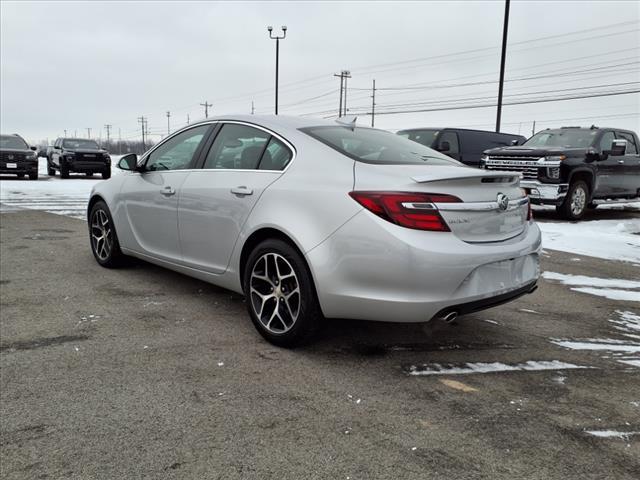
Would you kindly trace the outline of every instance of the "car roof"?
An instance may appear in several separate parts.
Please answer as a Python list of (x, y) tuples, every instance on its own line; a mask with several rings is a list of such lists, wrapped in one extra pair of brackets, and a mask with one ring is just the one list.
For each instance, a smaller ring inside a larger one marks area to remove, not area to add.
[[(280, 128), (291, 129), (298, 129), (307, 127), (322, 126), (333, 126), (340, 125), (333, 120), (320, 119), (312, 117), (303, 117), (284, 115), (262, 115), (240, 114), (232, 114), (228, 115), (210, 117), (206, 119), (201, 119), (189, 126), (215, 121), (240, 121), (259, 125), (276, 129)], [(368, 128), (362, 125), (357, 125), (357, 127)]]
[(435, 127), (426, 127), (422, 128), (410, 128), (397, 130), (405, 132), (408, 131), (433, 130), (441, 131), (445, 130), (454, 131), (463, 131), (484, 133), (491, 134), (500, 135), (504, 135), (521, 137), (524, 135), (501, 132), (485, 131), (487, 130), (470, 129), (451, 127), (443, 127), (439, 128)]

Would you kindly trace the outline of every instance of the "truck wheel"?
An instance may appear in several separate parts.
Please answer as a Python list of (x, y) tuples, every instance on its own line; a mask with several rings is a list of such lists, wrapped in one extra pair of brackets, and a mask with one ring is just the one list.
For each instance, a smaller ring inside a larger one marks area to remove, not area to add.
[(589, 203), (589, 189), (586, 183), (581, 180), (579, 180), (572, 183), (562, 204), (555, 208), (562, 218), (573, 221), (579, 220), (584, 216), (587, 206)]
[(105, 179), (109, 179), (111, 176), (111, 170), (110, 168), (102, 172), (102, 178)]
[(85, 173), (86, 177), (91, 177), (93, 176), (93, 172), (87, 172)]
[(47, 174), (50, 176), (55, 176), (56, 172), (56, 171), (49, 163), (47, 166)]
[(38, 178), (38, 172), (31, 172), (33, 173), (29, 173), (29, 179), (32, 180), (37, 180)]
[(69, 178), (69, 168), (65, 164), (61, 164), (60, 167), (60, 174), (61, 178), (65, 179)]

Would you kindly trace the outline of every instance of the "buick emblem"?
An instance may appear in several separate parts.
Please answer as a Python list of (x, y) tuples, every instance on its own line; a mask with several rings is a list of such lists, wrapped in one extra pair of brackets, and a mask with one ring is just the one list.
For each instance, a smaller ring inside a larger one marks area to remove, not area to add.
[(508, 207), (509, 202), (509, 198), (505, 195), (502, 193), (498, 193), (497, 198), (497, 203), (500, 210), (505, 211)]

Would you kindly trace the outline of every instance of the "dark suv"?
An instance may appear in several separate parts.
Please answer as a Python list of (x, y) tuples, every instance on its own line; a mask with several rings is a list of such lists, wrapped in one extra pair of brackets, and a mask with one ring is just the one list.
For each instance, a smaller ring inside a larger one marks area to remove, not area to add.
[(8, 135), (3, 135), (0, 135), (0, 174), (14, 174), (21, 178), (28, 174), (30, 180), (38, 180), (38, 157), (36, 151), (36, 147), (30, 147), (23, 138), (16, 134)]
[(438, 151), (468, 165), (478, 167), (482, 155), (485, 150), (497, 147), (522, 144), (526, 139), (524, 136), (486, 131), (454, 128), (421, 128), (419, 129), (410, 129), (398, 131), (397, 134)]
[(84, 173), (88, 176), (92, 176), (95, 173), (101, 173), (104, 179), (110, 178), (111, 174), (111, 160), (107, 151), (99, 147), (95, 141), (90, 139), (58, 138), (49, 151), (47, 160), (48, 170), (48, 175), (54, 176), (56, 171), (59, 170), (61, 178), (69, 178), (69, 172), (75, 172)]
[(614, 128), (600, 128), (593, 126), (589, 128), (571, 127), (544, 130), (534, 135), (521, 146), (487, 150), (482, 159), (482, 166), (487, 169), (518, 172), (522, 174), (521, 186), (528, 192), (532, 203), (554, 205), (559, 213), (566, 219), (577, 220), (583, 216), (587, 208), (594, 208), (599, 204), (640, 198), (640, 144), (637, 135), (631, 131)]

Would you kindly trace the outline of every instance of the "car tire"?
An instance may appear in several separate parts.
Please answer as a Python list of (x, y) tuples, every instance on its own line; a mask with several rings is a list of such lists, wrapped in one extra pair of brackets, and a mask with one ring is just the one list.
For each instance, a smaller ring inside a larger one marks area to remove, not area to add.
[(66, 165), (61, 163), (60, 166), (60, 177), (63, 179), (68, 179), (69, 177), (69, 169)]
[(250, 254), (244, 270), (243, 284), (248, 312), (255, 327), (265, 339), (276, 346), (292, 348), (306, 344), (317, 334), (323, 319), (311, 273), (302, 255), (288, 243), (278, 239), (268, 239), (256, 246)]
[(29, 173), (29, 179), (32, 180), (38, 180), (38, 172), (32, 172), (34, 173)]
[(86, 177), (91, 177), (93, 176), (93, 172), (87, 172), (85, 173)]
[(16, 175), (18, 179), (23, 179), (25, 175), (23, 173), (19, 173), (17, 174)]
[(56, 172), (55, 168), (51, 167), (48, 163), (47, 168), (47, 174), (50, 176), (55, 176)]
[(562, 218), (572, 221), (580, 220), (584, 215), (589, 203), (589, 189), (585, 181), (579, 180), (572, 183), (562, 204), (555, 208)]
[(88, 225), (89, 229), (89, 236), (92, 252), (97, 262), (102, 266), (108, 268), (115, 268), (126, 264), (126, 257), (121, 251), (113, 220), (108, 207), (104, 201), (97, 201), (92, 207), (90, 212)]
[(105, 179), (109, 179), (111, 176), (111, 169), (108, 169), (102, 172), (102, 178)]

